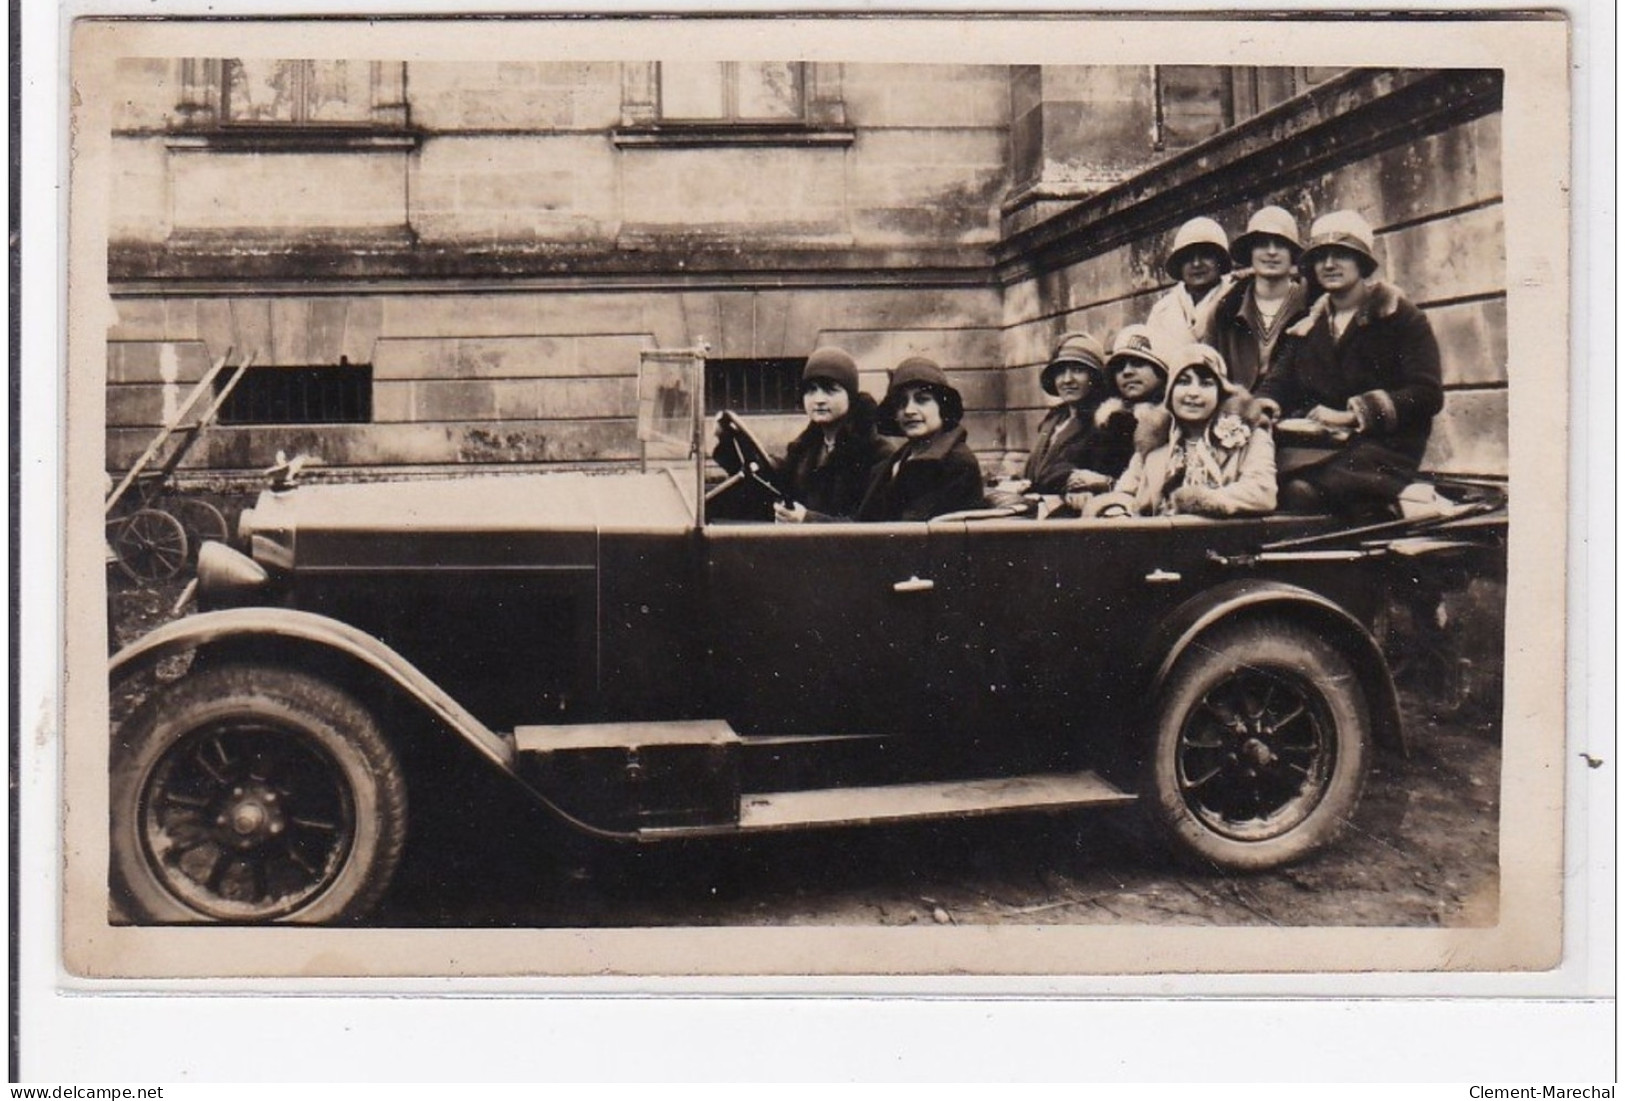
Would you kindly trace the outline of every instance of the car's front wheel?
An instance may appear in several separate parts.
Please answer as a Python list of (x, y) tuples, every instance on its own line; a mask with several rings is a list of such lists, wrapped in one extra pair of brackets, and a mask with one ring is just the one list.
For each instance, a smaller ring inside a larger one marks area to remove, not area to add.
[(1258, 619), (1219, 628), (1198, 640), (1172, 671), (1158, 705), (1154, 737), (1146, 767), (1144, 801), (1180, 856), (1195, 864), (1231, 871), (1257, 871), (1294, 862), (1325, 844), (1342, 828), (1358, 804), (1371, 752), (1371, 728), (1359, 678), (1342, 652), (1315, 633), (1289, 620)]
[(209, 668), (160, 689), (115, 733), (111, 765), (111, 870), (114, 893), (137, 921), (334, 922), (360, 917), (380, 899), (399, 861), (406, 833), (406, 789), (400, 766), (370, 713), (349, 694), (310, 674), (272, 667), (238, 664)]

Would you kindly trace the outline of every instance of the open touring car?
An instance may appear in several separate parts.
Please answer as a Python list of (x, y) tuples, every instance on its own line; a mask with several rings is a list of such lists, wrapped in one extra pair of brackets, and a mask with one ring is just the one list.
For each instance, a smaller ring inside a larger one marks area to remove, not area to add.
[[(1445, 515), (1353, 528), (1327, 517), (1080, 519), (974, 512), (915, 523), (708, 523), (699, 370), (653, 358), (645, 375), (644, 438), (682, 437), (679, 458), (623, 473), (568, 472), (355, 484), (305, 480), (286, 467), (241, 520), (235, 548), (210, 542), (198, 556), (197, 611), (165, 625), (113, 657), (115, 683), (188, 654), (185, 673), (161, 679), (112, 735), (110, 884), (122, 909), (137, 921), (332, 922), (363, 916), (387, 889), (411, 824), (414, 784), (402, 762), (413, 739), (458, 739), (573, 828), (635, 842), (914, 819), (1138, 803), (1179, 855), (1225, 871), (1258, 870), (1297, 860), (1328, 842), (1354, 810), (1373, 753), (1405, 744), (1391, 674), (1373, 632), (1392, 586), (1428, 570), (1495, 569), (1505, 534), (1504, 500), (1493, 487), (1469, 492)], [(747, 480), (769, 477), (760, 455), (742, 453)]]

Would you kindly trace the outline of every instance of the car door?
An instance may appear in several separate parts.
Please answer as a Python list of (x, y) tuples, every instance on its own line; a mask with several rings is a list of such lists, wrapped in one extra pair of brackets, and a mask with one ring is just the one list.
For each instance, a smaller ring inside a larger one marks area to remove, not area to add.
[(984, 727), (1021, 733), (1025, 754), (1042, 761), (1046, 749), (1063, 752), (1081, 729), (1106, 724), (1123, 711), (1149, 633), (1189, 592), (1187, 563), (1167, 518), (1116, 520), (1007, 520), (967, 524), (965, 538), (974, 621), (965, 628), (967, 678), (984, 687), (977, 701), (977, 721)]
[(743, 734), (920, 734), (941, 728), (943, 699), (954, 680), (953, 648), (937, 641), (944, 608), (960, 588), (962, 543), (951, 526), (946, 538), (926, 523), (822, 523), (795, 525), (709, 525), (705, 530), (708, 671), (713, 709)]

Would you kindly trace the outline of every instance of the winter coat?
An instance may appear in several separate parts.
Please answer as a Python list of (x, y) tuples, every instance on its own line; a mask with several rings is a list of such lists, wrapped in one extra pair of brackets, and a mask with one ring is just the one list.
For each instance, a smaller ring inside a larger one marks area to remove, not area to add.
[(1269, 372), (1278, 356), (1286, 330), (1304, 316), (1309, 309), (1308, 292), (1302, 281), (1294, 280), (1276, 315), (1274, 328), (1275, 336), (1267, 359), (1263, 353), (1267, 335), (1262, 332), (1263, 320), (1252, 297), (1255, 276), (1244, 276), (1219, 298), (1214, 308), (1201, 341), (1217, 349), (1225, 359), (1232, 382), (1253, 390)]
[(1199, 436), (1190, 436), (1164, 411), (1161, 417), (1145, 419), (1135, 437), (1136, 453), (1112, 492), (1090, 499), (1083, 514), (1098, 515), (1115, 504), (1133, 515), (1187, 514), (1220, 517), (1267, 514), (1275, 509), (1277, 496), (1274, 443), (1269, 430), (1247, 420), (1248, 397), (1243, 393), (1227, 399)]
[(1086, 401), (1076, 408), (1064, 403), (1049, 410), (1039, 424), (1034, 445), (1027, 458), (1023, 474), (1035, 493), (1060, 494), (1067, 492), (1067, 478), (1076, 470), (1092, 471), (1112, 481), (1121, 475), (1133, 453), (1134, 415), (1120, 399), (1108, 398), (1100, 401)]
[(981, 466), (969, 447), (965, 430), (957, 425), (923, 441), (909, 441), (892, 456), (877, 464), (871, 472), (868, 485), (855, 517), (862, 521), (914, 521), (982, 506), (984, 498)]
[(874, 467), (892, 454), (895, 445), (876, 433), (871, 421), (862, 428), (853, 426), (850, 414), (838, 428), (833, 449), (826, 453), (822, 428), (811, 424), (790, 443), (780, 468), (781, 484), (792, 501), (803, 504), (808, 511), (808, 518), (816, 520), (849, 519), (855, 515)]
[[(833, 450), (825, 452), (823, 429), (811, 423), (789, 443), (783, 458), (769, 457), (775, 479), (791, 501), (806, 506), (809, 521), (849, 519), (855, 514), (874, 466), (892, 453), (896, 446), (875, 430), (875, 402), (866, 394), (858, 394), (848, 415), (838, 424)], [(719, 441), (712, 458), (729, 473), (737, 473), (738, 459), (732, 448)]]
[(1232, 284), (1232, 277), (1227, 274), (1198, 301), (1193, 301), (1188, 291), (1182, 283), (1173, 285), (1153, 306), (1145, 322), (1160, 345), (1173, 350), (1201, 340), (1207, 329), (1212, 312)]
[(1307, 315), (1288, 329), (1278, 350), (1276, 363), (1257, 391), (1259, 398), (1275, 401), (1285, 417), (1304, 416), (1316, 405), (1353, 412), (1357, 421), (1356, 434), (1331, 463), (1361, 476), (1372, 493), (1393, 497), (1414, 477), (1426, 448), (1433, 418), (1443, 405), (1439, 347), (1427, 318), (1392, 285), (1376, 281), (1340, 338), (1332, 336), (1330, 296), (1319, 298)]

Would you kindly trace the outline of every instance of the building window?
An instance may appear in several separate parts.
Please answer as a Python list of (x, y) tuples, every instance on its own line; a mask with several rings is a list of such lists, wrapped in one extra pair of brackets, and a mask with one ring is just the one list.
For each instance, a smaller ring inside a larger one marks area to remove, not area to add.
[(622, 120), (612, 137), (618, 147), (763, 144), (850, 145), (856, 136), (847, 125), (841, 90), (842, 68), (839, 64), (806, 62), (731, 62), (653, 61), (622, 64)]
[(247, 144), (274, 148), (279, 140), (306, 146), (325, 135), (333, 144), (410, 144), (409, 113), (405, 98), (405, 63), (343, 60), (202, 58), (181, 62), (181, 97), (176, 109), (181, 125), (171, 144)]
[(708, 359), (705, 364), (705, 390), (708, 415), (725, 410), (743, 414), (773, 414), (801, 412), (801, 375), (806, 359), (790, 359)]
[(1157, 66), (1156, 71), (1155, 106), (1156, 142), (1158, 149), (1183, 149), (1226, 130), (1237, 122), (1230, 69), (1225, 67), (1199, 66)]
[(1158, 66), (1154, 68), (1154, 147), (1158, 152), (1186, 149), (1348, 70), (1338, 68), (1297, 67)]
[(659, 117), (664, 121), (751, 122), (801, 121), (804, 116), (803, 65), (789, 62), (659, 62)]
[(228, 125), (364, 125), (372, 123), (373, 63), (343, 61), (228, 59), (223, 62), (221, 122)]
[[(353, 365), (341, 360), (339, 366), (265, 366), (248, 368), (220, 410), (219, 419), (222, 424), (251, 425), (369, 423), (372, 418), (372, 365)], [(225, 383), (216, 380), (217, 392)]]

